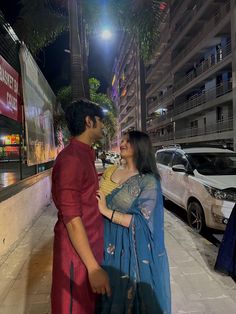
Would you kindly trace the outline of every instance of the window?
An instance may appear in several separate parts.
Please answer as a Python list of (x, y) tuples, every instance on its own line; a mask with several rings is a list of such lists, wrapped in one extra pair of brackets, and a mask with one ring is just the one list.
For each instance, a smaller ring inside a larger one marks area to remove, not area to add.
[(190, 126), (192, 128), (197, 128), (198, 126), (198, 120), (193, 120), (195, 121), (191, 121)]
[(172, 160), (173, 152), (169, 151), (168, 152), (166, 151), (162, 151), (164, 152), (160, 152), (156, 155), (156, 159), (157, 163), (158, 163), (169, 166), (170, 165)]
[(180, 164), (185, 166), (187, 169), (188, 163), (188, 161), (186, 157), (178, 153), (177, 152), (174, 156), (172, 164), (172, 166), (176, 165), (180, 165)]

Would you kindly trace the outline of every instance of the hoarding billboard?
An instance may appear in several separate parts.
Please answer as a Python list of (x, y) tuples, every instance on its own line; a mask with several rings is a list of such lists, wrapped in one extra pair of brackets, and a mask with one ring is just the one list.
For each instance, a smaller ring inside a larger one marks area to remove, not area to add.
[(26, 139), (27, 153), (27, 162), (28, 166), (44, 163), (55, 159), (56, 152), (54, 139), (53, 116), (53, 108), (56, 102), (56, 98), (48, 83), (30, 53), (23, 44), (20, 50), (20, 58), (22, 81), (25, 121)]

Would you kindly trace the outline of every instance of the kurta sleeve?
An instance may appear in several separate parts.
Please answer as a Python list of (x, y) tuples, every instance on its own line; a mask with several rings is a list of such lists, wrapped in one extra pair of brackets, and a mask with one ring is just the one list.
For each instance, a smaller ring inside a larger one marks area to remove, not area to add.
[(64, 223), (66, 224), (72, 219), (79, 216), (82, 216), (81, 195), (81, 189), (83, 177), (83, 168), (79, 164), (79, 160), (72, 156), (60, 160), (53, 170), (52, 178), (54, 187), (52, 192), (54, 201), (59, 211), (62, 216)]

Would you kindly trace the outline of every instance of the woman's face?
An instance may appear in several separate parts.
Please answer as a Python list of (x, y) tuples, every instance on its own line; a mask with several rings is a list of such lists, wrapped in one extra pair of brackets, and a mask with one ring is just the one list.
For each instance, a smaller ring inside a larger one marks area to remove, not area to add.
[(128, 159), (126, 158), (130, 158), (134, 156), (134, 150), (129, 141), (129, 137), (127, 135), (123, 137), (121, 141), (120, 148), (120, 152), (121, 158)]

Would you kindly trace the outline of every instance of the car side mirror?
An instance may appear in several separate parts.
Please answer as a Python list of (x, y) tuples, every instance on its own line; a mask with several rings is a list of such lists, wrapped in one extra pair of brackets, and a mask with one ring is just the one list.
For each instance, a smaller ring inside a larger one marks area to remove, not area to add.
[(180, 164), (178, 164), (173, 166), (172, 165), (172, 170), (176, 172), (183, 172), (187, 173), (188, 172), (184, 165)]

